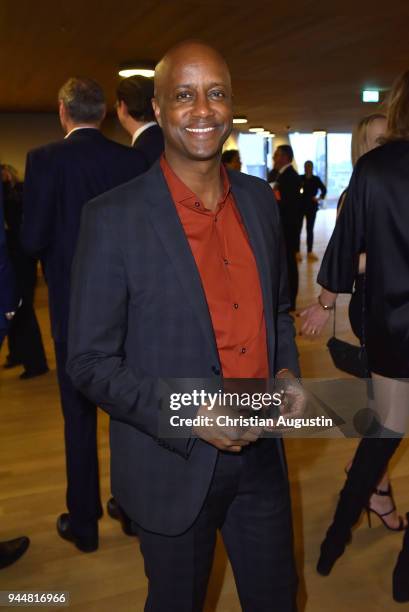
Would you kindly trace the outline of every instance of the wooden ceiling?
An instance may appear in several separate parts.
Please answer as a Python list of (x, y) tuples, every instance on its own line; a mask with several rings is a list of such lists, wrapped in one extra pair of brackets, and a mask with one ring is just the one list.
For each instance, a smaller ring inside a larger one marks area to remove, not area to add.
[(0, 111), (51, 111), (56, 109), (56, 95), (61, 84), (72, 75), (84, 75), (94, 77), (105, 89), (112, 109), (119, 64), (132, 59), (159, 59), (173, 43), (191, 37), (198, 37), (217, 47), (226, 57), (232, 73), (236, 114), (247, 114), (251, 124), (260, 124), (273, 131), (325, 129), (339, 131), (350, 128), (357, 118), (376, 109), (372, 106), (360, 103), (360, 90), (366, 86), (375, 86), (387, 90), (398, 73), (409, 67), (408, 2), (395, 3), (390, 15), (376, 16), (362, 10), (349, 0), (343, 1), (341, 11), (349, 17), (329, 15), (328, 4), (320, 0), (294, 3), (286, 14), (271, 2), (256, 0), (208, 0), (200, 1), (178, 0), (121, 0), (117, 1), (95, 0), (21, 0), (17, 1), (1, 0), (0, 5), (0, 52), (2, 59), (0, 74)]

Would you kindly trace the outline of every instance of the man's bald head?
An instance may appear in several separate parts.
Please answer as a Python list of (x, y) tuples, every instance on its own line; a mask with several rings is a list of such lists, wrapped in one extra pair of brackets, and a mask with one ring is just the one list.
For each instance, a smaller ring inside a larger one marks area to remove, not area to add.
[(226, 63), (220, 53), (205, 43), (195, 40), (180, 43), (169, 50), (157, 66), (155, 72), (155, 96), (153, 103), (156, 118), (163, 131), (165, 139), (165, 152), (167, 159), (180, 164), (185, 164), (187, 160), (194, 161), (218, 160), (221, 155), (221, 149), (232, 128), (232, 99), (230, 74)]
[(208, 61), (218, 63), (225, 72), (231, 89), (231, 82), (230, 73), (226, 62), (222, 55), (214, 48), (200, 40), (192, 39), (178, 43), (169, 49), (156, 66), (154, 80), (154, 92), (155, 98), (159, 97), (168, 79), (175, 67), (179, 67), (183, 63), (199, 63)]

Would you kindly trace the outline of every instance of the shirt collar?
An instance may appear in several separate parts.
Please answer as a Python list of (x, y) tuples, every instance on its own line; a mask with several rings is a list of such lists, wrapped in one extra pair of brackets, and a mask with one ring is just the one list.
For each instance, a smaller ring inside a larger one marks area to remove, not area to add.
[(131, 143), (132, 147), (136, 141), (141, 134), (146, 130), (151, 127), (156, 125), (158, 124), (154, 121), (149, 121), (151, 122), (146, 123), (137, 129), (133, 134)]
[(288, 168), (292, 166), (292, 164), (290, 163), (288, 164), (287, 164), (280, 169), (278, 170), (278, 174), (283, 174), (287, 169)]
[(93, 129), (97, 130), (100, 128), (93, 126), (86, 125), (82, 126), (79, 126), (75, 127), (71, 130), (65, 135), (64, 139), (67, 139), (70, 135), (76, 131), (86, 129)]
[[(197, 196), (183, 182), (175, 173), (167, 161), (163, 153), (160, 159), (160, 164), (173, 199), (176, 204), (182, 204), (199, 212), (212, 212), (205, 208), (203, 204)], [(223, 193), (218, 202), (218, 207), (216, 211), (223, 207), (231, 190), (231, 186), (227, 172), (223, 164), (220, 164), (220, 169), (223, 186)]]

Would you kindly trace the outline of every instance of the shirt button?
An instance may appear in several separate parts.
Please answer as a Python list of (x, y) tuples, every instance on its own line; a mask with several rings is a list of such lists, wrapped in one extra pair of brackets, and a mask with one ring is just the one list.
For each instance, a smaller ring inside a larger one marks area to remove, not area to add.
[(241, 350), (242, 355), (243, 354), (246, 353), (246, 348), (243, 347)]
[(234, 309), (238, 309), (239, 306), (238, 303), (234, 303), (233, 307), (234, 305)]
[(225, 257), (223, 260), (225, 265), (228, 265), (229, 262), (228, 261)]
[(195, 202), (195, 207), (198, 207), (196, 208), (200, 207), (200, 202)]

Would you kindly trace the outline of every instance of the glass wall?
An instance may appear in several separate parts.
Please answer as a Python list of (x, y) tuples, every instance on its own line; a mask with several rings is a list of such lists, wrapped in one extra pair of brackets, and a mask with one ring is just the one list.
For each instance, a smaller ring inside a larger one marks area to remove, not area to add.
[[(341, 193), (348, 185), (352, 171), (351, 156), (351, 133), (327, 133), (323, 132), (307, 133), (300, 133), (296, 132), (289, 134), (290, 143), (294, 150), (295, 166), (300, 174), (304, 174), (304, 163), (310, 159), (314, 165), (314, 174), (318, 175), (328, 188), (327, 201), (331, 206), (331, 200), (337, 201)], [(242, 163), (242, 172), (266, 179), (268, 170), (271, 169), (272, 154), (274, 149), (274, 139), (265, 137), (255, 134), (239, 133), (237, 141)]]
[(331, 200), (337, 201), (341, 193), (347, 187), (352, 172), (351, 155), (351, 133), (295, 133), (290, 134), (290, 142), (294, 152), (296, 166), (299, 173), (304, 174), (304, 161), (311, 160), (314, 164), (314, 174), (318, 175), (328, 188), (327, 199), (331, 204)]
[(314, 174), (318, 175), (325, 184), (327, 177), (326, 150), (326, 138), (325, 133), (296, 133), (290, 134), (290, 143), (294, 151), (295, 160), (297, 169), (300, 174), (304, 174), (304, 165), (306, 161), (312, 161), (314, 165)]
[(267, 161), (269, 152), (271, 148), (271, 143), (269, 144), (270, 139), (256, 134), (246, 134), (240, 133), (238, 137), (238, 143), (242, 165), (242, 172), (265, 179), (267, 178)]
[(352, 173), (351, 150), (351, 133), (329, 133), (327, 139), (327, 146), (328, 152), (327, 156), (328, 178), (328, 198), (334, 198), (338, 199), (341, 194), (348, 185)]

